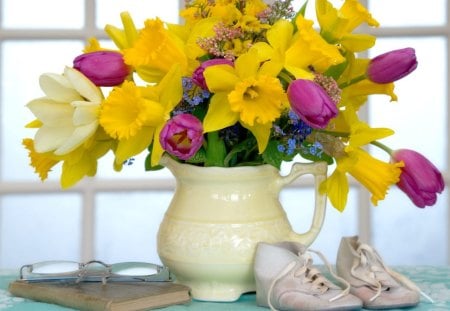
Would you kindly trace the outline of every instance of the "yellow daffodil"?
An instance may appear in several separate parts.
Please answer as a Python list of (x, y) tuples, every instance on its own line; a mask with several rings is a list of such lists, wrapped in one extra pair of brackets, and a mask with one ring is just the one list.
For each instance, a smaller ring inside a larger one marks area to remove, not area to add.
[(268, 6), (264, 1), (260, 0), (248, 0), (246, 1), (245, 2), (245, 6), (244, 11), (246, 15), (257, 17), (261, 12), (265, 10)]
[(274, 68), (274, 70), (281, 71), (283, 67), (289, 68), (296, 73), (301, 72), (301, 74), (297, 74), (297, 76), (304, 76), (302, 77), (312, 79), (313, 75), (309, 72), (304, 70), (306, 68), (301, 68), (297, 70), (292, 70), (288, 64), (286, 64), (286, 59), (285, 55), (292, 41), (294, 30), (293, 24), (285, 20), (278, 20), (266, 33), (268, 43), (264, 42), (258, 42), (254, 44), (251, 49), (257, 50), (262, 59), (266, 62), (266, 66), (270, 63)]
[(226, 25), (233, 25), (245, 15), (249, 17), (256, 17), (269, 6), (264, 1), (260, 0), (249, 0), (244, 2), (240, 1), (232, 0), (216, 1), (212, 2), (205, 0), (197, 0), (195, 1), (191, 1), (188, 8), (184, 9), (180, 12), (180, 16), (183, 17), (188, 25), (192, 25), (205, 18), (212, 17), (218, 19)]
[(62, 157), (63, 161), (61, 179), (61, 185), (64, 190), (74, 185), (84, 177), (87, 176), (91, 177), (96, 175), (97, 169), (97, 160), (106, 154), (113, 147), (115, 142), (109, 138), (101, 128), (100, 128), (93, 137), (92, 137), (80, 147), (68, 154)]
[(286, 63), (297, 68), (307, 68), (311, 66), (318, 72), (324, 72), (330, 67), (341, 63), (345, 61), (345, 58), (341, 55), (337, 46), (328, 43), (314, 30), (312, 21), (305, 19), (301, 14), (296, 19), (296, 23), (298, 30), (297, 37), (292, 45), (286, 52)]
[(307, 20), (300, 15), (296, 19), (298, 30), (294, 37), (294, 28), (292, 24), (285, 20), (277, 21), (267, 32), (267, 36), (268, 44), (264, 43), (256, 43), (253, 48), (258, 50), (260, 54), (265, 56), (275, 66), (283, 67), (298, 79), (307, 79), (312, 80), (314, 76), (311, 71), (312, 66), (316, 72), (323, 72), (331, 66), (339, 64), (346, 60), (340, 53), (337, 47), (328, 43), (314, 30), (312, 21)]
[(124, 161), (133, 156), (143, 151), (153, 142), (152, 159), (152, 165), (157, 165), (163, 152), (158, 138), (165, 121), (169, 119), (169, 115), (172, 110), (179, 102), (182, 95), (181, 76), (180, 67), (175, 64), (157, 86), (138, 87), (132, 82), (125, 82), (119, 87), (114, 88), (110, 94), (102, 104), (100, 116), (100, 123), (107, 133), (113, 138), (118, 140), (118, 145), (115, 151), (115, 169), (120, 170)]
[(346, 107), (346, 109), (341, 111), (339, 116), (331, 126), (338, 133), (344, 134), (349, 133), (346, 142), (345, 152), (333, 155), (336, 159), (337, 166), (335, 170), (321, 187), (321, 191), (326, 192), (333, 206), (341, 211), (345, 208), (349, 186), (347, 178), (347, 173), (351, 175), (369, 190), (372, 194), (372, 202), (375, 206), (379, 200), (383, 199), (389, 186), (396, 183), (399, 177), (401, 164), (389, 164), (374, 158), (361, 148), (366, 145), (394, 134), (393, 130), (386, 128), (372, 128), (358, 118), (355, 110), (351, 107)]
[(268, 24), (261, 23), (258, 17), (268, 6), (264, 1), (258, 0), (245, 0), (244, 14), (237, 20), (236, 27), (239, 27), (246, 32), (252, 32), (257, 33), (265, 29), (271, 28)]
[(200, 20), (207, 17), (208, 16), (209, 0), (194, 0), (196, 1), (191, 1), (191, 3), (189, 7), (185, 8), (180, 11), (180, 15), (185, 21), (187, 25), (191, 25)]
[[(320, 185), (320, 192), (327, 194), (329, 200), (334, 208), (341, 212), (346, 208), (349, 190), (349, 182), (346, 173), (346, 166), (342, 164), (343, 162), (339, 160), (336, 160), (337, 164), (336, 168), (332, 174)], [(352, 160), (346, 157), (345, 159), (348, 161)]]
[(375, 128), (369, 127), (369, 125), (359, 119), (355, 110), (350, 107), (340, 112), (342, 116), (343, 115), (348, 126), (349, 130), (349, 134), (348, 145), (346, 148), (347, 152), (352, 150), (363, 146), (369, 144), (374, 141), (385, 138), (394, 134), (394, 131), (388, 128)]
[(343, 89), (341, 103), (347, 105), (351, 105), (357, 109), (364, 104), (367, 100), (369, 95), (376, 94), (389, 95), (391, 101), (397, 101), (397, 97), (394, 91), (394, 83), (379, 84), (372, 82), (368, 80), (363, 80), (347, 87)]
[(263, 152), (267, 145), (273, 121), (280, 116), (285, 107), (286, 97), (280, 82), (276, 77), (278, 71), (272, 71), (271, 67), (260, 66), (260, 59), (255, 49), (241, 56), (236, 60), (234, 68), (228, 65), (219, 65), (207, 67), (204, 73), (206, 82), (210, 91), (214, 93), (207, 113), (204, 120), (204, 131), (209, 132), (219, 130), (232, 125), (239, 121), (242, 126), (250, 130), (257, 139), (259, 151)]
[(372, 204), (377, 205), (378, 201), (384, 199), (390, 186), (396, 184), (399, 180), (403, 163), (387, 163), (373, 157), (361, 148), (355, 148), (346, 156), (336, 160), (337, 165), (336, 169), (326, 181), (321, 186), (321, 191), (327, 194), (333, 206), (340, 211), (343, 211), (346, 205), (349, 186), (346, 174), (350, 174), (357, 180), (372, 194), (371, 199)]
[(33, 139), (27, 138), (23, 139), (22, 143), (29, 153), (30, 165), (35, 168), (35, 173), (37, 173), (42, 181), (46, 180), (48, 177), (48, 173), (55, 165), (59, 163), (60, 159), (51, 152), (43, 153), (39, 153), (35, 151)]
[(185, 43), (185, 49), (189, 64), (187, 65), (190, 67), (197, 67), (199, 62), (195, 60), (205, 54), (205, 52), (198, 44), (199, 38), (206, 38), (215, 36), (214, 27), (218, 21), (218, 20), (214, 18), (207, 18), (201, 20), (194, 25), (190, 27), (188, 25), (176, 27), (172, 25), (167, 26), (172, 33), (176, 33), (179, 37), (183, 39)]
[(66, 67), (63, 75), (53, 74), (43, 74), (40, 78), (40, 85), (46, 96), (30, 101), (27, 106), (42, 124), (37, 131), (34, 140), (34, 147), (38, 153), (52, 152), (56, 155), (64, 155), (74, 150), (82, 144), (94, 134), (98, 125), (98, 112), (100, 104), (103, 98), (101, 91), (88, 79), (78, 71), (72, 68)]
[(348, 166), (348, 173), (361, 183), (372, 195), (371, 198), (372, 203), (376, 206), (379, 200), (383, 200), (390, 186), (396, 184), (399, 180), (401, 172), (401, 167), (403, 167), (403, 163), (399, 162), (395, 163), (388, 163), (377, 159), (373, 157), (368, 153), (362, 149), (356, 149), (351, 153), (355, 153), (357, 160), (355, 164)]
[(257, 18), (257, 17), (249, 15), (244, 15), (237, 21), (236, 26), (246, 32), (253, 33), (258, 33), (262, 31), (264, 29), (268, 29), (271, 27), (267, 24), (264, 24), (260, 22)]
[(51, 152), (38, 153), (35, 149), (33, 139), (24, 139), (23, 144), (29, 153), (30, 165), (35, 168), (35, 171), (39, 176), (42, 181), (46, 180), (51, 169), (60, 162), (63, 162), (60, 183), (62, 188), (66, 189), (73, 186), (85, 176), (95, 176), (97, 169), (97, 160), (108, 152), (111, 148), (113, 142), (106, 137), (103, 130), (100, 127), (95, 134), (78, 148), (64, 155), (56, 155)]
[(157, 18), (145, 21), (145, 28), (141, 30), (139, 36), (132, 47), (124, 50), (124, 55), (125, 63), (134, 67), (141, 78), (148, 82), (158, 82), (168, 73), (174, 63), (178, 63), (183, 74), (186, 74), (188, 69), (188, 60), (185, 51), (185, 47), (184, 43), (181, 39), (164, 27), (163, 22)]
[(105, 31), (108, 35), (113, 41), (120, 50), (132, 47), (137, 39), (138, 37), (138, 31), (136, 28), (131, 16), (128, 12), (122, 12), (120, 15), (123, 26), (123, 29), (121, 29), (112, 25), (105, 25)]
[(363, 6), (356, 0), (346, 0), (340, 9), (336, 10), (328, 0), (316, 0), (316, 13), (321, 29), (321, 34), (329, 43), (340, 43), (347, 51), (354, 52), (358, 52), (366, 50), (373, 46), (375, 43), (376, 38), (374, 36), (363, 34), (352, 34), (352, 31), (364, 22), (368, 24), (369, 26), (378, 27), (379, 23), (374, 19), (364, 6)]
[(227, 25), (231, 25), (241, 18), (242, 14), (239, 9), (238, 9), (234, 3), (216, 3), (215, 5), (210, 7), (209, 10), (209, 16), (221, 21), (222, 22)]
[(346, 151), (352, 150), (349, 148), (355, 148), (363, 146), (369, 144), (373, 141), (387, 137), (393, 135), (394, 131), (390, 129), (386, 128), (370, 128), (367, 124), (363, 122), (358, 123), (351, 126), (351, 133), (349, 141), (349, 147), (346, 148)]
[(105, 50), (109, 50), (108, 49), (102, 48), (99, 42), (95, 37), (92, 37), (88, 39), (88, 43), (87, 44), (83, 50), (83, 53), (88, 53)]

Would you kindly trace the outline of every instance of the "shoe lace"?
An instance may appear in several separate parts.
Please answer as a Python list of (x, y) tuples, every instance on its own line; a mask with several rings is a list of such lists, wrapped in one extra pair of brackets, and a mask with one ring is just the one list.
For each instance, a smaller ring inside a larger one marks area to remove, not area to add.
[[(360, 260), (355, 260), (351, 269), (351, 274), (362, 281), (371, 285), (376, 291), (375, 295), (370, 300), (371, 302), (378, 298), (381, 294), (383, 289), (383, 284), (386, 284), (387, 280), (382, 276), (386, 274), (401, 283), (408, 288), (419, 293), (432, 303), (434, 303), (433, 299), (427, 295), (413, 282), (401, 274), (391, 269), (385, 265), (380, 255), (373, 248), (366, 244), (361, 244), (357, 250)], [(359, 265), (363, 267), (369, 266), (370, 273), (366, 274), (356, 271), (356, 269)], [(389, 286), (384, 286), (385, 290), (389, 290)]]
[(345, 287), (339, 294), (329, 299), (330, 303), (349, 294), (350, 290), (350, 284), (344, 279), (336, 275), (333, 271), (331, 265), (322, 253), (318, 251), (310, 249), (309, 248), (307, 252), (298, 254), (299, 258), (303, 260), (303, 265), (298, 266), (299, 261), (292, 261), (273, 279), (268, 290), (267, 297), (267, 301), (268, 305), (272, 311), (276, 311), (271, 302), (272, 291), (276, 283), (282, 278), (293, 271), (294, 277), (303, 277), (304, 279), (303, 283), (310, 283), (323, 294), (332, 286), (329, 281), (325, 278), (317, 268), (312, 267), (312, 256), (308, 253), (315, 253), (323, 261), (329, 273)]

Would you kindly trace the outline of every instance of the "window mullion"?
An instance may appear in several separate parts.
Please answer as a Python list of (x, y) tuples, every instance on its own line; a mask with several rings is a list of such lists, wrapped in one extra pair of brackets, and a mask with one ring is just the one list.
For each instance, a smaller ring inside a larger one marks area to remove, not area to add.
[(85, 22), (84, 27), (87, 33), (91, 33), (95, 32), (96, 28), (96, 1), (86, 0), (85, 1), (85, 13), (84, 11), (85, 18)]

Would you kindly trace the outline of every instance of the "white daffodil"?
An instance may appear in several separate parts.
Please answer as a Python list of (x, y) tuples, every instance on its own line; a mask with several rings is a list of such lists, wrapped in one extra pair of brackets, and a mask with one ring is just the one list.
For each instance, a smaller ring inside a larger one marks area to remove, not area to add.
[(40, 153), (48, 152), (52, 152), (56, 155), (64, 155), (74, 150), (82, 144), (94, 134), (98, 126), (98, 116), (99, 108), (103, 95), (99, 88), (80, 72), (70, 67), (66, 67), (63, 75), (48, 73), (41, 75), (39, 82), (42, 89), (47, 96), (30, 101), (27, 106), (42, 124), (35, 135), (34, 142), (35, 150)]

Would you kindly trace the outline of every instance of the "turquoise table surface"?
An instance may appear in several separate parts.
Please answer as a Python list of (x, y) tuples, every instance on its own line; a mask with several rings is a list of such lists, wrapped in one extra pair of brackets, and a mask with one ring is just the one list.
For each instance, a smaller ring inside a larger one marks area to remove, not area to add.
[[(421, 311), (450, 310), (450, 266), (437, 267), (423, 266), (417, 267), (396, 267), (395, 270), (407, 276), (419, 286), (421, 290), (431, 297), (435, 303), (430, 303), (424, 297), (418, 306), (407, 310)], [(55, 305), (47, 304), (11, 296), (7, 290), (8, 284), (17, 278), (17, 273), (13, 271), (0, 271), (0, 310), (6, 310), (31, 311), (74, 310)], [(178, 305), (160, 309), (162, 311), (201, 310), (219, 310), (223, 311), (230, 310), (269, 310), (256, 306), (255, 299), (255, 294), (244, 294), (238, 301), (230, 303), (220, 303), (193, 301), (185, 305)]]

